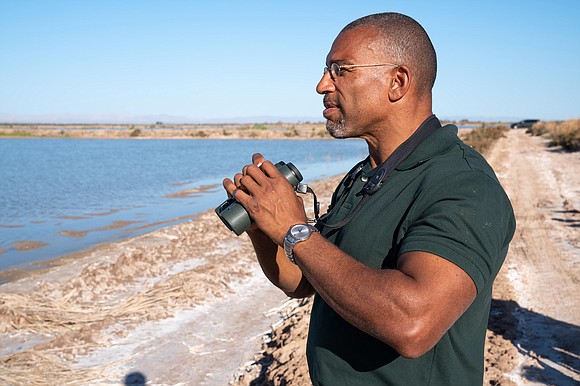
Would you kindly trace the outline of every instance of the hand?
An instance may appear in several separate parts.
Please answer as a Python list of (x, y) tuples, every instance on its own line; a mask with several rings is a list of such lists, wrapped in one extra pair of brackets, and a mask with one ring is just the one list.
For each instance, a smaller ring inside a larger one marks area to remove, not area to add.
[(284, 237), (291, 226), (298, 223), (306, 223), (307, 219), (302, 200), (296, 194), (294, 189), (286, 179), (270, 161), (266, 161), (262, 155), (257, 153), (252, 156), (252, 164), (244, 166), (242, 173), (235, 174), (233, 182), (229, 179), (225, 179), (223, 184), (226, 191), (244, 207), (259, 228), (278, 245), (282, 245)]

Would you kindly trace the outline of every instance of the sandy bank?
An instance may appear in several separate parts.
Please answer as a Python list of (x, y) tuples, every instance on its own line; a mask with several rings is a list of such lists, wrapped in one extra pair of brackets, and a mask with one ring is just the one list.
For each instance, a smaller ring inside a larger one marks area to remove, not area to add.
[(325, 123), (318, 122), (308, 123), (283, 123), (249, 124), (157, 124), (150, 125), (132, 124), (91, 125), (87, 124), (0, 124), (0, 137), (20, 137), (63, 138), (116, 139), (251, 139), (331, 139), (325, 128)]
[[(207, 211), (192, 221), (161, 229), (129, 240), (99, 246), (89, 251), (55, 260), (52, 268), (35, 271), (17, 272), (12, 282), (0, 286), (0, 384), (122, 384), (127, 376), (142, 377), (155, 384), (222, 385), (232, 380), (235, 372), (247, 362), (253, 359), (271, 325), (279, 321), (287, 298), (269, 284), (260, 271), (247, 236), (237, 237), (225, 228), (213, 211)], [(338, 181), (336, 177), (312, 184), (321, 200), (327, 200)]]
[[(13, 137), (24, 138), (28, 137), (41, 138), (77, 138), (102, 139), (239, 139), (332, 139), (325, 127), (325, 122), (312, 122), (288, 123), (278, 122), (280, 123), (230, 124), (90, 124), (20, 124), (0, 123), (0, 137)], [(482, 126), (482, 122), (456, 122), (459, 126), (473, 128)]]

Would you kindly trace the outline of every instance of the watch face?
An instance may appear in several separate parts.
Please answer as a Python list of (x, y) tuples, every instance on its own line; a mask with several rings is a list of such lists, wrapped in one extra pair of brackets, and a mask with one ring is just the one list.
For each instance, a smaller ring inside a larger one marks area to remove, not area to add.
[(300, 224), (295, 226), (291, 229), (291, 234), (297, 238), (301, 238), (306, 236), (310, 234), (311, 230), (306, 225)]

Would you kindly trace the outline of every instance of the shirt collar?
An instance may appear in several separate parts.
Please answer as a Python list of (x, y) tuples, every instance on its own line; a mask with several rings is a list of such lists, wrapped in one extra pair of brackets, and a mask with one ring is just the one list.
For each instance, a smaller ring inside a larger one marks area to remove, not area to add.
[(433, 158), (446, 152), (455, 144), (461, 140), (457, 137), (458, 129), (455, 125), (449, 124), (438, 129), (417, 146), (411, 154), (397, 166), (396, 170), (406, 170), (411, 169)]

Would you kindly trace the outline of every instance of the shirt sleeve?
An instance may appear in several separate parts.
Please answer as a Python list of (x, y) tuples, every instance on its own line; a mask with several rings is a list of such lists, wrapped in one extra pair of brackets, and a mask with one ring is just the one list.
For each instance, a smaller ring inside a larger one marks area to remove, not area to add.
[(441, 180), (428, 189), (420, 193), (413, 208), (419, 208), (410, 218), (407, 230), (400, 245), (399, 254), (412, 251), (423, 251), (435, 254), (452, 262), (461, 268), (472, 278), (479, 292), (489, 282), (495, 278), (506, 256), (508, 246), (515, 229), (515, 221), (512, 208), (507, 196), (498, 182), (481, 171), (461, 172)]

